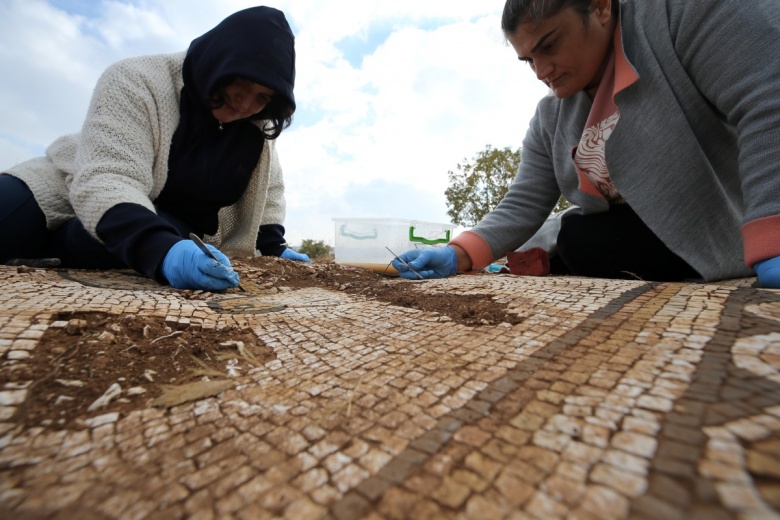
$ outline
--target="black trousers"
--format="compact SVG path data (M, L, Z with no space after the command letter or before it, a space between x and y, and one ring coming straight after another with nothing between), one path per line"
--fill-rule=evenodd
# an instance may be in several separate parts
M551 273L603 278L634 279L638 278L649 281L677 281L700 278L699 274L681 258L670 250L641 220L627 204L613 205L608 212L591 215L570 215L565 217L557 239L558 255L551 259Z
M72 218L54 230L48 230L45 216L30 190L24 182L12 176L0 174L0 265L14 258L32 259L41 258L58 258L61 262L60 267L91 269L110 269L127 267L122 261L112 255L103 244L91 236L78 218ZM158 214L174 226L184 238L190 230L184 222L164 212L158 210Z

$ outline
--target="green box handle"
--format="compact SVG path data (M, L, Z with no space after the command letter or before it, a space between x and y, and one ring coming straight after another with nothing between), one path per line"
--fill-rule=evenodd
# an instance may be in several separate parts
M439 239L428 239L421 237L414 236L415 227L410 225L409 232L409 241L422 243L428 245L433 245L447 243L450 241L450 230L446 230L445 234L445 238Z
M373 229L373 233L367 234L360 234L348 231L346 224L342 224L339 231L341 236L352 238L358 240L373 240L377 238L378 232L376 228Z

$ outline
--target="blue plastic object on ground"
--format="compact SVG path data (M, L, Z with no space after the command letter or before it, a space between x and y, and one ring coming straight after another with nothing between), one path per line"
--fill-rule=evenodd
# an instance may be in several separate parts
M759 284L763 287L772 288L780 288L780 257L775 257L759 262L753 266L759 280Z

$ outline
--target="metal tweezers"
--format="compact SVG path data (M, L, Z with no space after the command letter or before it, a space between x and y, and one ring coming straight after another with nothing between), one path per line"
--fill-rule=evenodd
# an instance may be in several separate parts
M196 234L190 232L189 237L198 247L201 251L209 257L221 264L220 260L216 256ZM242 292L246 292L239 282L238 289L242 291Z
M390 247L385 246L385 247L394 257L396 259L404 265L413 273L420 279L423 280L424 278L416 271L410 267L408 262L405 261L396 255L393 251L388 248Z

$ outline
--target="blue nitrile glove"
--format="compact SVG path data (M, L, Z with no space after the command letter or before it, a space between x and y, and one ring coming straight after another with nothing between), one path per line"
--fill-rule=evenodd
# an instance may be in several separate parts
M295 261L306 262L311 262L311 261L308 255L299 253L287 247L280 256L282 258Z
M208 256L191 240L182 240L175 244L168 252L163 262L162 269L163 274L171 286L180 289L190 289L216 291L237 287L239 283L239 276L233 269L227 257L212 245L206 245L220 261L218 262Z
M780 288L780 256L759 262L754 265L754 269L758 277L759 283L761 287L772 288Z
M421 249L416 249L405 252L392 261L392 266L399 272L399 276L408 279L420 279L415 272L419 274L422 278L442 278L455 275L457 271L457 257L454 249L448 245L443 247L429 247Z

